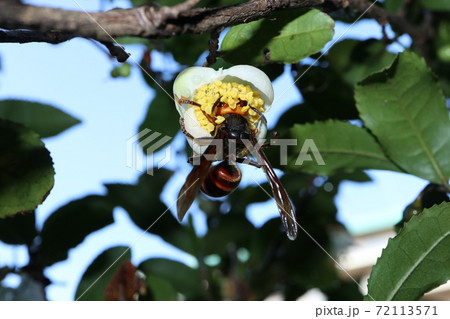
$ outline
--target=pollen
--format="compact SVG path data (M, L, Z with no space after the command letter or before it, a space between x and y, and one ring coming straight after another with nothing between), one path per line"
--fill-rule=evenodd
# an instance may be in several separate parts
M237 113L247 117L252 127L260 120L260 115L251 108L253 108L262 113L264 112L264 102L259 92L254 90L248 85L239 84L234 82L223 82L218 79L213 82L202 86L196 90L193 100L202 106L200 107L196 106L195 114L201 126L210 132L214 131L216 126L222 123L225 119L222 115L215 116L218 112L217 108L226 106L231 109L231 113ZM221 105L215 105L219 101ZM241 102L247 102L244 104Z
M214 131L215 126L211 123L209 121L206 125L206 129L210 132Z
M217 116L215 122L216 124L220 124L226 119L222 116Z

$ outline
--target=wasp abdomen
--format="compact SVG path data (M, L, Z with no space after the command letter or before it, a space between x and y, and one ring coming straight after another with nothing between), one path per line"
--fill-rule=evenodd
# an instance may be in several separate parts
M240 183L242 175L239 167L235 164L229 164L228 161L224 161L216 165L210 167L208 174L204 180L201 188L202 192L209 196L214 197L222 197L230 194L233 190L237 188Z

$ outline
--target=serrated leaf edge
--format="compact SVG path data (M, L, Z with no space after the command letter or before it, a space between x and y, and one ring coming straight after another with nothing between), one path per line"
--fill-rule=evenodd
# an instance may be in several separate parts
M413 224L421 222L419 221L426 216L426 212L436 207L442 207L442 209L450 208L450 204L446 203L442 203L438 205L434 205L430 208L424 210L421 214L417 216L413 216L410 221L408 221L398 234L394 237L390 238L386 246L382 251L381 256L377 258L375 265L372 267L375 267L383 256L384 252L388 249L389 246L393 241L404 233L408 231L411 226L411 221ZM408 273L403 276L399 282L399 284L395 285L395 289L393 289L393 293L389 295L389 298L386 298L386 301L391 301L398 292L400 288L413 272L417 267L419 263L423 261L425 256L431 252L441 241L445 239L450 235L450 230L443 235L441 239L437 241L434 245L423 254L420 257ZM377 301L370 294L370 292L368 292L364 299L368 297L374 301ZM372 273L369 278L368 285L371 281Z

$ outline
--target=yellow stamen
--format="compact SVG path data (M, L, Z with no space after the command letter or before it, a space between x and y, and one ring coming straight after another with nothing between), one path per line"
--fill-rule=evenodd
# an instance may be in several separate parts
M217 116L216 120L215 121L216 124L220 124L226 119L222 116Z
M206 129L210 132L214 131L215 127L212 123L208 122L206 126Z
M194 95L193 100L201 105L201 110L196 106L195 114L201 126L210 132L214 131L216 125L220 124L224 121L224 117L220 116L215 117L213 107L219 97L221 102L228 104L231 109L236 109L237 105L240 101L246 101L249 106L242 107L243 112L248 114L247 118L248 118L252 127L253 127L256 122L260 120L260 116L248 107L251 106L262 113L264 112L264 102L260 97L260 93L251 89L250 85L245 85L232 82L223 82L219 80L215 80L214 82L204 85L197 89ZM209 115L213 118L215 118L214 124L210 122L205 114Z

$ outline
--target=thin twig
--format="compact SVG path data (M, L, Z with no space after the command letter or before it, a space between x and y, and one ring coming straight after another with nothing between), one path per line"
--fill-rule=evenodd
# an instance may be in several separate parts
M207 67L215 63L217 59L218 55L219 43L219 38L221 31L222 33L223 28L219 28L217 29L213 29L211 32L210 38L208 43L209 45L209 53L207 57L206 58L206 62L202 65L206 67Z
M108 42L99 42L102 44L108 49L111 55L117 59L117 61L122 63L126 61L130 55L130 54L125 51L124 47L123 47L119 45L115 45L114 43Z

